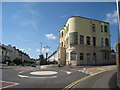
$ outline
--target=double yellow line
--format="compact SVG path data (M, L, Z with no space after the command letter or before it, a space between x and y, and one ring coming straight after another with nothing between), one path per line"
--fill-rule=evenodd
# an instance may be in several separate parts
M95 73L91 75L85 77L76 81L75 81L64 88L61 90L69 90L70 89L77 84L82 81L89 78L101 73L108 71L114 70L116 68L111 68L113 69L109 69Z

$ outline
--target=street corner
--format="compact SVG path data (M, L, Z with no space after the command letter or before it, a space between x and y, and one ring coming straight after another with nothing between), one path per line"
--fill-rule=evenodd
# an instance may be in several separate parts
M0 81L0 89L8 88L14 86L18 85L20 83L6 81Z

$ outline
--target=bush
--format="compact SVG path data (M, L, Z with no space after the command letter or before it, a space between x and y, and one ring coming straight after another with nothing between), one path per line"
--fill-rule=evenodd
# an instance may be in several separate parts
M21 65L22 64L22 60L17 58L12 61L17 65Z

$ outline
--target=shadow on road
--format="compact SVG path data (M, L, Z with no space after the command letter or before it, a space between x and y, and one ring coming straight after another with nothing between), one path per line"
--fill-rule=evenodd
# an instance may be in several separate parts
M116 89L120 89L117 85L117 72L115 72L110 79L108 84L110 89L111 90L113 90L113 88Z

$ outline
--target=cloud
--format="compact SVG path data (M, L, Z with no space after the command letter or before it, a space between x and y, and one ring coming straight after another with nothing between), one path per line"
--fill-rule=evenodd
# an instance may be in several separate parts
M57 37L55 35L51 34L45 34L45 35L47 39L51 39L55 40Z
M40 52L42 50L38 49L37 48L36 52Z
M110 23L113 24L118 24L118 16L117 11L113 11L115 12L109 13L106 14L106 18L105 21Z
M47 53L52 52L50 49L46 48L42 48L42 53L43 52ZM39 49L37 49L36 52L40 52L41 50Z
M66 15L61 15L60 18L66 18L68 16Z
M25 51L29 51L33 49L29 48L27 49L20 49L18 50Z

